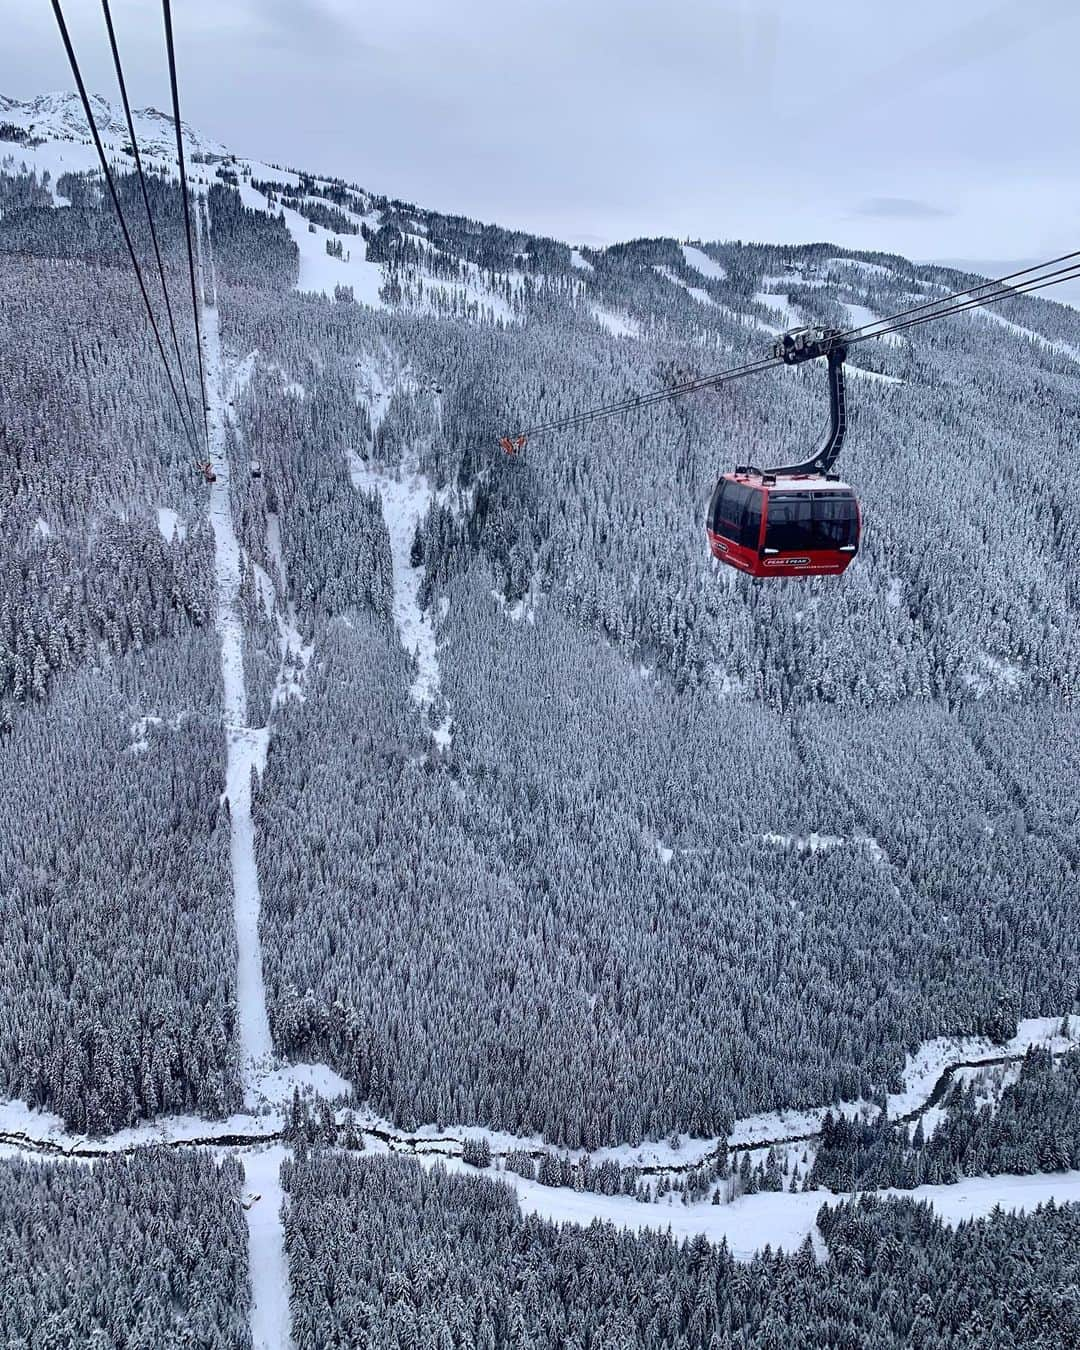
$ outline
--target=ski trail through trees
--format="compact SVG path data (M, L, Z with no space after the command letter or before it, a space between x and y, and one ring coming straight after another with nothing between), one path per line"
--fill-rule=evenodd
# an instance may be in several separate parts
M436 636L430 616L423 611L419 599L422 572L413 566L411 552L416 529L428 512L435 495L427 477L412 463L378 469L355 454L349 456L350 477L355 490L378 493L390 541L393 572L393 614L403 648L417 659L417 668L410 692L436 745L444 749L450 746L453 722L440 689L440 674ZM412 388L411 378L387 375L378 359L370 358L360 362L358 383L360 396L367 399L371 428L371 451L375 446L379 426L387 412L395 383L406 389ZM438 722L432 714L444 711Z

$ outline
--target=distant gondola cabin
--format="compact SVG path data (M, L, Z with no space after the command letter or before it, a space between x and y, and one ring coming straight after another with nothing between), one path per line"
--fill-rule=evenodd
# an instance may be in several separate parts
M784 476L750 471L725 474L716 485L707 517L707 532L711 553L719 560L753 577L840 575L857 554L861 524L859 507L852 488L838 479L818 474Z

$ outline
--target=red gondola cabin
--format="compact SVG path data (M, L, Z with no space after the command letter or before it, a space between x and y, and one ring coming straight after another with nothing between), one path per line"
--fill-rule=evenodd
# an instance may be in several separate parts
M712 496L706 526L711 552L718 560L757 578L782 576L840 575L857 554L861 524L858 504L851 487L835 478L819 474L786 475L738 471L721 477Z

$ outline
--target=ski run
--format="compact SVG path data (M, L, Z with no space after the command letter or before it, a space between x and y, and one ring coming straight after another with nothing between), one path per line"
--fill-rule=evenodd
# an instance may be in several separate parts
M440 690L440 675L436 635L430 616L424 612L418 600L422 573L412 565L411 550L416 531L436 496L428 480L413 463L404 463L396 470L375 467L374 454L379 427L386 415L395 386L412 393L417 386L410 376L392 374L389 352L380 359L370 358L360 364L357 375L357 396L367 404L371 431L368 459L350 455L349 472L354 489L378 495L389 538L392 562L393 614L403 648L416 659L416 672L410 692L433 742L442 750L451 744L453 721ZM440 399L435 395L437 414L441 417Z

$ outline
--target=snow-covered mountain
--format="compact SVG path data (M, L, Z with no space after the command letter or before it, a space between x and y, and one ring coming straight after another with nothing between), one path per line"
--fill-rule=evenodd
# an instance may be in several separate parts
M171 1270L144 1334L165 1342L186 1308L229 1347L288 1344L289 1288L328 1292L291 1299L296 1345L323 1346L416 1308L477 1299L458 1326L402 1326L372 1344L525 1342L514 1307L538 1319L555 1303L547 1249L567 1261L564 1291L606 1271L620 1339L678 1283L690 1326L644 1339L706 1347L732 1327L697 1293L766 1241L802 1252L758 1264L761 1285L819 1290L823 1319L766 1332L770 1345L835 1340L836 1270L850 1303L878 1261L894 1280L898 1346L917 1317L891 1241L932 1244L925 1270L946 1269L942 1234L895 1205L816 1218L827 1186L912 1186L957 1218L1079 1191L1080 1123L1068 1057L1078 1039L1079 686L1080 350L1074 311L1031 297L852 351L846 470L864 502L865 543L844 581L748 585L709 562L700 511L719 468L807 443L824 415L820 370L786 371L534 442L512 459L497 450L498 433L759 356L786 324L867 322L959 284L948 269L834 247L647 238L591 250L388 198L372 188L245 159L188 128L212 482L197 467L150 336L77 104L66 94L0 104L0 1148L121 1152L64 1180L0 1164L0 1249L19 1254L18 1299L0 1300L0 1339L29 1344L40 1290L62 1306L78 1244L133 1253L147 1232L172 1252L215 1255ZM169 118L146 109L138 117L166 266L177 272L178 343L198 409L197 365ZM519 1241L519 1204L536 1214L693 1236L693 1249L591 1229L586 1257L544 1224ZM130 1304L99 1292L115 1261L79 1295L121 1338ZM488 1212L499 1241L464 1259L457 1215ZM96 101L114 165L132 169L118 110ZM444 1153L449 1168L490 1172L471 1181L373 1153ZM137 183L118 173L138 248L150 257ZM434 1231L444 1285L405 1290L403 1270L426 1269ZM368 1275L354 1243L384 1231L386 1269ZM200 1141L243 1152L246 1175L191 1152ZM1009 1129L975 1117L973 1075ZM492 1316L491 1289L536 1258ZM946 1184L975 1167L1004 1173L973 1188ZM336 1099L313 1113L292 1104L294 1088ZM1012 1220L1003 1247L1041 1230ZM424 1213L415 1253L400 1225Z
M29 100L21 100L0 94L0 122L23 131L30 143L78 142L92 145L91 136L81 101L75 92L61 92L41 95ZM133 110L133 120L140 150L151 158L175 159L175 131L172 117L151 107ZM90 101L96 125L106 147L118 152L128 145L129 136L122 108L99 95L91 94ZM182 128L186 152L219 160L228 156L226 148L196 131L183 121Z

